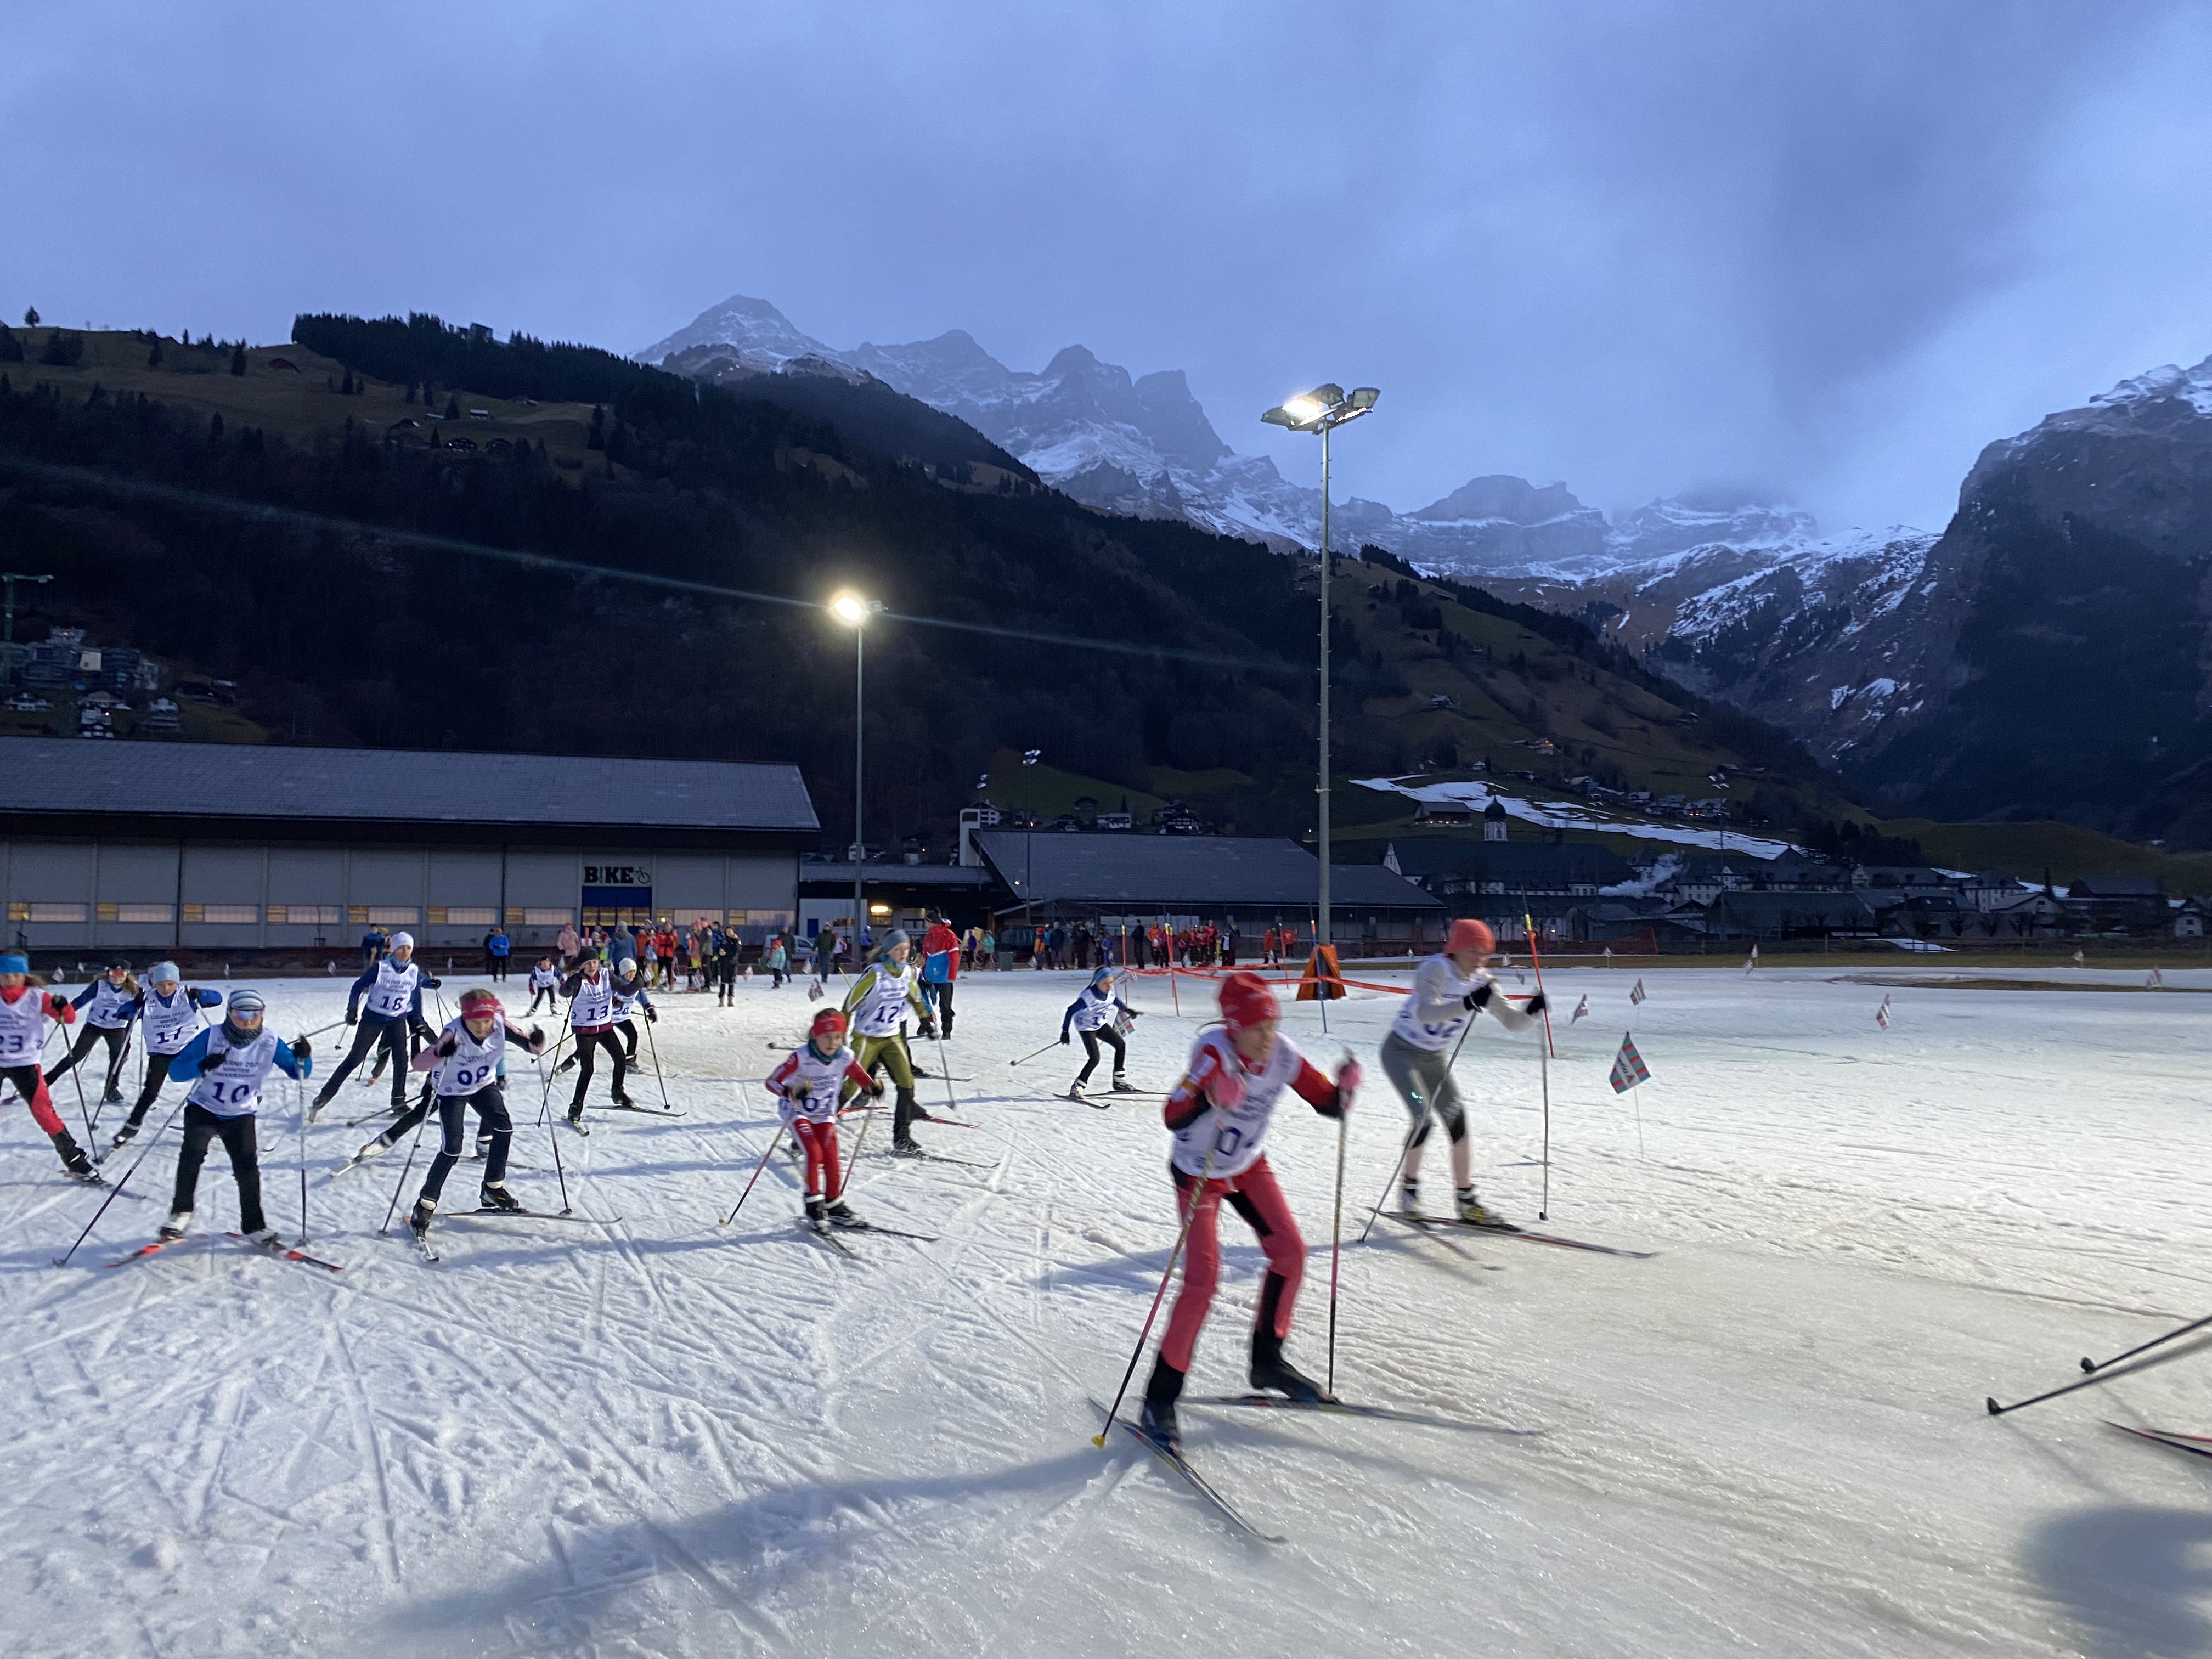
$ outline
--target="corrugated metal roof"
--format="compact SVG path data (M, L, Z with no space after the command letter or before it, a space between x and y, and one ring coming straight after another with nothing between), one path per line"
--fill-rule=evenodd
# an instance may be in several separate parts
M1255 905L1305 910L1316 901L1316 860L1292 841L1269 838L986 830L975 835L975 843L1020 902L1161 906ZM1332 866L1332 907L1442 909L1441 902L1378 865Z
M908 865L899 860L869 861L862 866L865 884L871 886L932 886L952 889L981 889L996 885L996 878L988 867L938 864ZM832 886L849 893L853 882L853 866L849 860L823 861L802 861L799 873L802 886Z
M9 812L427 823L581 823L709 830L816 830L819 823L799 772L793 765L628 758L46 738L0 738L0 769Z

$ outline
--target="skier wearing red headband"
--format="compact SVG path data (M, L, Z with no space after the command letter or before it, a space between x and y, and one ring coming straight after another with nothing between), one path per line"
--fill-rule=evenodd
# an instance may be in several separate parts
M1357 1061L1347 1060L1334 1083L1279 1034L1279 1010L1266 982L1248 970L1230 975L1219 993L1223 1028L1205 1031L1194 1045L1185 1075L1166 1100L1163 1117L1176 1138L1170 1162L1181 1214L1188 1226L1182 1281L1147 1388L1140 1423L1146 1433L1170 1450L1180 1450L1176 1408L1219 1275L1218 1209L1224 1200L1258 1235L1267 1263L1251 1342L1250 1385L1307 1402L1325 1398L1320 1386L1291 1365L1282 1354L1305 1261L1305 1246L1261 1148L1274 1107L1286 1088L1293 1090L1322 1116L1336 1118L1349 1111L1360 1074Z
M885 1087L862 1068L847 1042L848 1019L838 1009L823 1009L813 1017L808 1039L775 1069L764 1085L779 1103L779 1113L804 1152L805 1164L805 1219L817 1230L866 1225L843 1200L836 1124L839 1095L848 1086L879 1098Z

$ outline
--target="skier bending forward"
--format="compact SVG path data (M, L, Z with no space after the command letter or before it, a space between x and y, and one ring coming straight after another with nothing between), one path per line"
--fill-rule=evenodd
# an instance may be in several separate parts
M843 1201L836 1123L839 1091L848 1085L879 1099L885 1085L866 1073L844 1040L848 1023L842 1012L827 1008L814 1015L808 1041L781 1062L766 1080L767 1090L779 1099L779 1113L804 1152L805 1168L805 1218L813 1227L866 1225Z
M512 1042L534 1057L545 1050L544 1031L536 1028L526 1033L508 1024L496 994L479 988L463 994L459 1015L411 1062L415 1070L432 1070L442 1131L442 1142L410 1217L409 1224L419 1236L430 1225L447 1176L464 1153L467 1112L473 1108L489 1136L478 1207L511 1212L520 1207L503 1184L512 1128L498 1075L507 1042ZM428 1103L418 1103L379 1139L386 1146L428 1114Z
M1167 1098L1163 1117L1176 1136L1170 1162L1180 1213L1188 1227L1182 1285L1147 1387L1140 1426L1170 1450L1180 1450L1176 1408L1219 1277L1218 1212L1224 1198L1258 1235L1267 1263L1251 1342L1250 1385L1307 1402L1326 1398L1319 1386L1290 1364L1282 1353L1305 1260L1305 1247L1261 1148L1273 1111L1287 1086L1325 1117L1340 1117L1349 1110L1361 1075L1356 1061L1347 1060L1333 1083L1279 1034L1279 1012L1271 990L1256 975L1246 970L1229 976L1218 994L1224 1029L1204 1032L1194 1045L1184 1077Z

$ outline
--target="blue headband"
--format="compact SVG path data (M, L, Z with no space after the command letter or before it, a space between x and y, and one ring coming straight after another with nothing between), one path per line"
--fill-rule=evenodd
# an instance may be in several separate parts
M21 953L11 952L0 955L0 973L28 974L29 963L27 957Z

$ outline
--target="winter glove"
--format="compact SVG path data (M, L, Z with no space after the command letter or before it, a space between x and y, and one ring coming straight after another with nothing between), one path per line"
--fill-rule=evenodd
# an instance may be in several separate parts
M920 1023L919 1035L926 1040L934 1040L938 1035L933 1020L925 1019Z
M646 1015L649 1023L657 1023L658 1018L657 1009L649 1006L646 1011Z
M881 1079L872 1079L868 1089L868 1092L872 1099L881 1099L887 1091L887 1086Z
M305 1060L311 1056L313 1052L309 1038L304 1035L293 1039L289 1046L295 1058Z
M1540 991L1529 998L1524 1006L1524 1012L1533 1017L1543 1013L1547 1006L1547 1000L1543 994Z
M1463 1006L1470 1011L1478 1011L1485 1007L1493 994L1493 987L1486 981L1478 986L1463 998Z
M227 1057L227 1050L219 1052L210 1048L202 1058L198 1064L198 1071L203 1075L211 1073L219 1067Z
M1341 1106L1348 1109L1354 1094L1360 1085L1364 1076L1363 1070L1356 1059L1347 1059L1337 1075L1336 1085Z
M350 1027L357 1023L357 1016L356 1012L349 1009L344 1016L343 1023Z
M1059 1036L1059 1043L1062 1046L1067 1046L1072 1042L1068 1030L1063 1029Z
M456 1052L458 1045L456 1040L449 1035L441 1039L434 1047L433 1051L440 1059L449 1058Z
M1243 1079L1226 1067L1216 1071L1204 1085L1206 1095L1214 1107L1225 1110L1234 1110L1244 1099L1245 1087Z
M546 1041L541 1026L532 1026L528 1034L528 1046L532 1055L544 1053Z
M422 981L425 988L434 989L439 988L441 985L441 981L435 977L426 975Z

